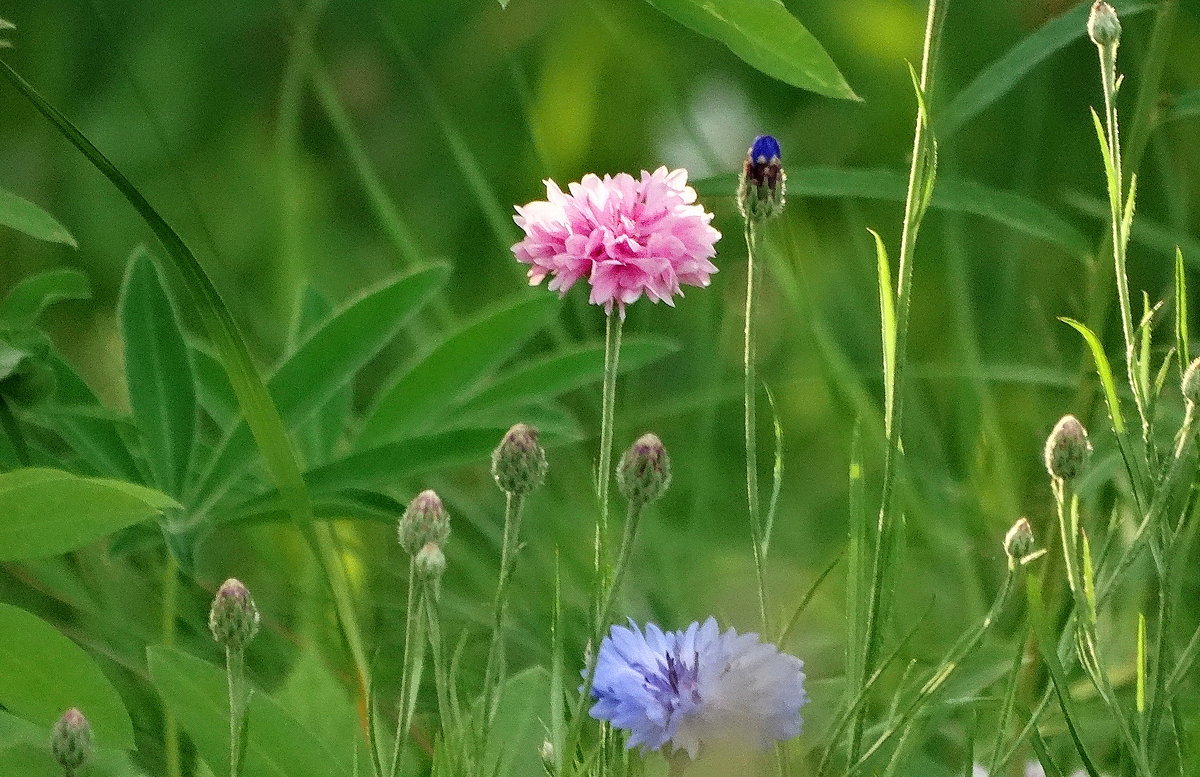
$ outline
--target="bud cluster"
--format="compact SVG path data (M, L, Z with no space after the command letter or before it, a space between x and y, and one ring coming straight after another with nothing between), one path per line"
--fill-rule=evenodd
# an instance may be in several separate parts
M93 751L92 733L90 723L79 709L73 707L64 712L52 729L51 740L51 752L55 760L68 776L72 775L89 760Z
M492 474L499 487L508 494L523 496L540 486L544 482L548 466L545 453L538 440L539 435L537 429L519 422L507 432L492 455Z
M1069 482L1079 477L1086 465L1092 451L1092 447L1085 428L1073 415L1065 415L1056 425L1046 441L1044 453L1045 466L1049 474L1055 479Z
M618 489L628 502L639 506L643 506L660 498L668 488L671 478L670 459L660 439L651 432L642 436L626 451L618 465L616 476Z
M254 601L245 585L239 580L231 577L221 585L216 594L210 610L209 623L210 630L216 642L232 651L242 651L258 632L260 624L260 615Z
M786 187L786 175L782 167L781 150L778 141L771 135L763 135L755 138L746 156L739 182L738 203L743 218L749 221L762 221L773 217L782 212L785 203Z

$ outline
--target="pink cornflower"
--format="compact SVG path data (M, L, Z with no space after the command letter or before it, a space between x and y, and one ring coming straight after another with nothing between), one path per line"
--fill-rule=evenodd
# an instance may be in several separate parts
M590 173L564 193L553 180L546 180L547 200L516 207L515 221L527 235L511 249L519 262L530 265L528 275L531 285L539 285L549 274L548 288L564 294L582 277L591 287L589 301L611 313L615 304L623 316L625 306L645 295L653 301L673 305L673 294L682 295L681 284L706 287L717 267L711 262L720 233L710 225L713 215L696 203L696 191L687 184L687 170L662 167L653 172L642 171L640 180L626 173L601 178Z

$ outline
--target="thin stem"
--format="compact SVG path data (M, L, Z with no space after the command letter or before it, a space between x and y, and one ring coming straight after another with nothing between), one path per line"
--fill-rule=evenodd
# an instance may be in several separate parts
M428 635L434 669L435 688L438 700L442 738L447 747L446 752L453 759L457 759L457 751L451 746L455 739L452 735L454 727L457 723L456 709L453 705L453 697L450 676L446 663L440 627L440 614L438 606L438 597L437 582L421 584L421 605L428 627ZM448 774L457 771L452 768L447 768Z
M176 643L179 590L179 567L174 555L168 551L165 555L165 561L163 573L163 599L161 628L163 646L173 647ZM182 777L179 722L170 705L164 705L163 719L166 772L168 777Z
M745 456L747 499L761 622L763 633L770 633L769 614L766 583L757 459L756 394L757 389L755 335L755 288L762 274L761 267L756 261L758 224L754 218L747 217L745 227L745 239L747 247L748 259L744 323L744 406Z
M418 615L416 611L416 585L415 560L410 558L408 578L406 610L400 688L399 710L392 757L388 773L389 777L396 777L402 745L407 738L408 730L407 711L409 706L407 696L412 670L412 637Z
M8 401L4 396L0 395L0 423L12 444L20 464L26 467L30 466L31 462L29 447L13 413Z
M494 718L495 712L494 706L498 698L498 689L504 683L505 668L503 634L503 623L507 602L507 590L514 570L524 499L522 494L507 493L504 530L499 577L493 607L494 618L491 643L486 666L483 693L484 706L481 721L485 730L480 739L480 748L486 737L486 730Z
M893 515L896 472L903 449L901 427L903 415L909 320L911 305L915 245L923 215L926 195L936 164L936 142L931 133L926 107L932 85L933 69L949 0L929 0L919 85L921 93L915 125L912 161L910 168L900 249L896 307L896 334L893 364L884 366L893 370L885 403L886 410L884 422L888 445L885 457L883 480L872 567L872 579L864 632L864 676L871 675L879 650L879 631L886 614L882 610L884 548L890 545L896 522ZM849 764L858 761L867 707L866 703L860 708L853 728L849 750Z
M246 703L244 689L244 655L242 650L226 646L226 670L229 701L230 739L230 777L238 777L241 758L243 723Z
M607 314L606 327L600 450L596 480L599 505L599 517L596 528L594 561L596 577L594 594L595 612L598 628L603 626L599 619L601 603L608 588L611 574L608 543L609 521L609 487L612 476L612 455L616 384L623 324L623 312L617 311Z

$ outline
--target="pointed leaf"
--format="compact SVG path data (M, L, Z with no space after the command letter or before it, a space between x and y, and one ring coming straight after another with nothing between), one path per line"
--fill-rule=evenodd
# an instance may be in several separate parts
M503 304L466 325L426 353L399 375L381 395L365 419L355 447L361 450L400 440L416 431L460 397L465 396L545 325L559 308L557 300L548 295L541 294Z
M746 63L763 73L793 86L835 98L858 99L828 54L814 36L777 0L647 0L651 5L697 33L721 42Z
M5 189L0 189L0 225L8 226L39 240L61 243L75 248L79 247L74 238L55 218L35 204Z
M166 493L180 495L191 462L196 433L198 408L193 365L183 335L175 304L145 248L138 248L133 252L128 265L119 306L124 343L127 383L135 420L155 482Z

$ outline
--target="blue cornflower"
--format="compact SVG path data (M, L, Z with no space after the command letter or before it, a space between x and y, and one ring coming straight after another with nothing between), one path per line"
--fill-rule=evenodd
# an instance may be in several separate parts
M626 747L642 746L643 750L685 750L695 759L703 742L736 742L765 749L777 740L788 740L801 732L800 708L807 702L802 661L780 651L773 645L760 642L757 633L739 635L733 628L722 633L712 616L702 624L694 622L683 631L664 632L654 624L647 624L644 632L631 619L629 627L614 626L601 643L592 690L596 702L589 714L630 732Z

